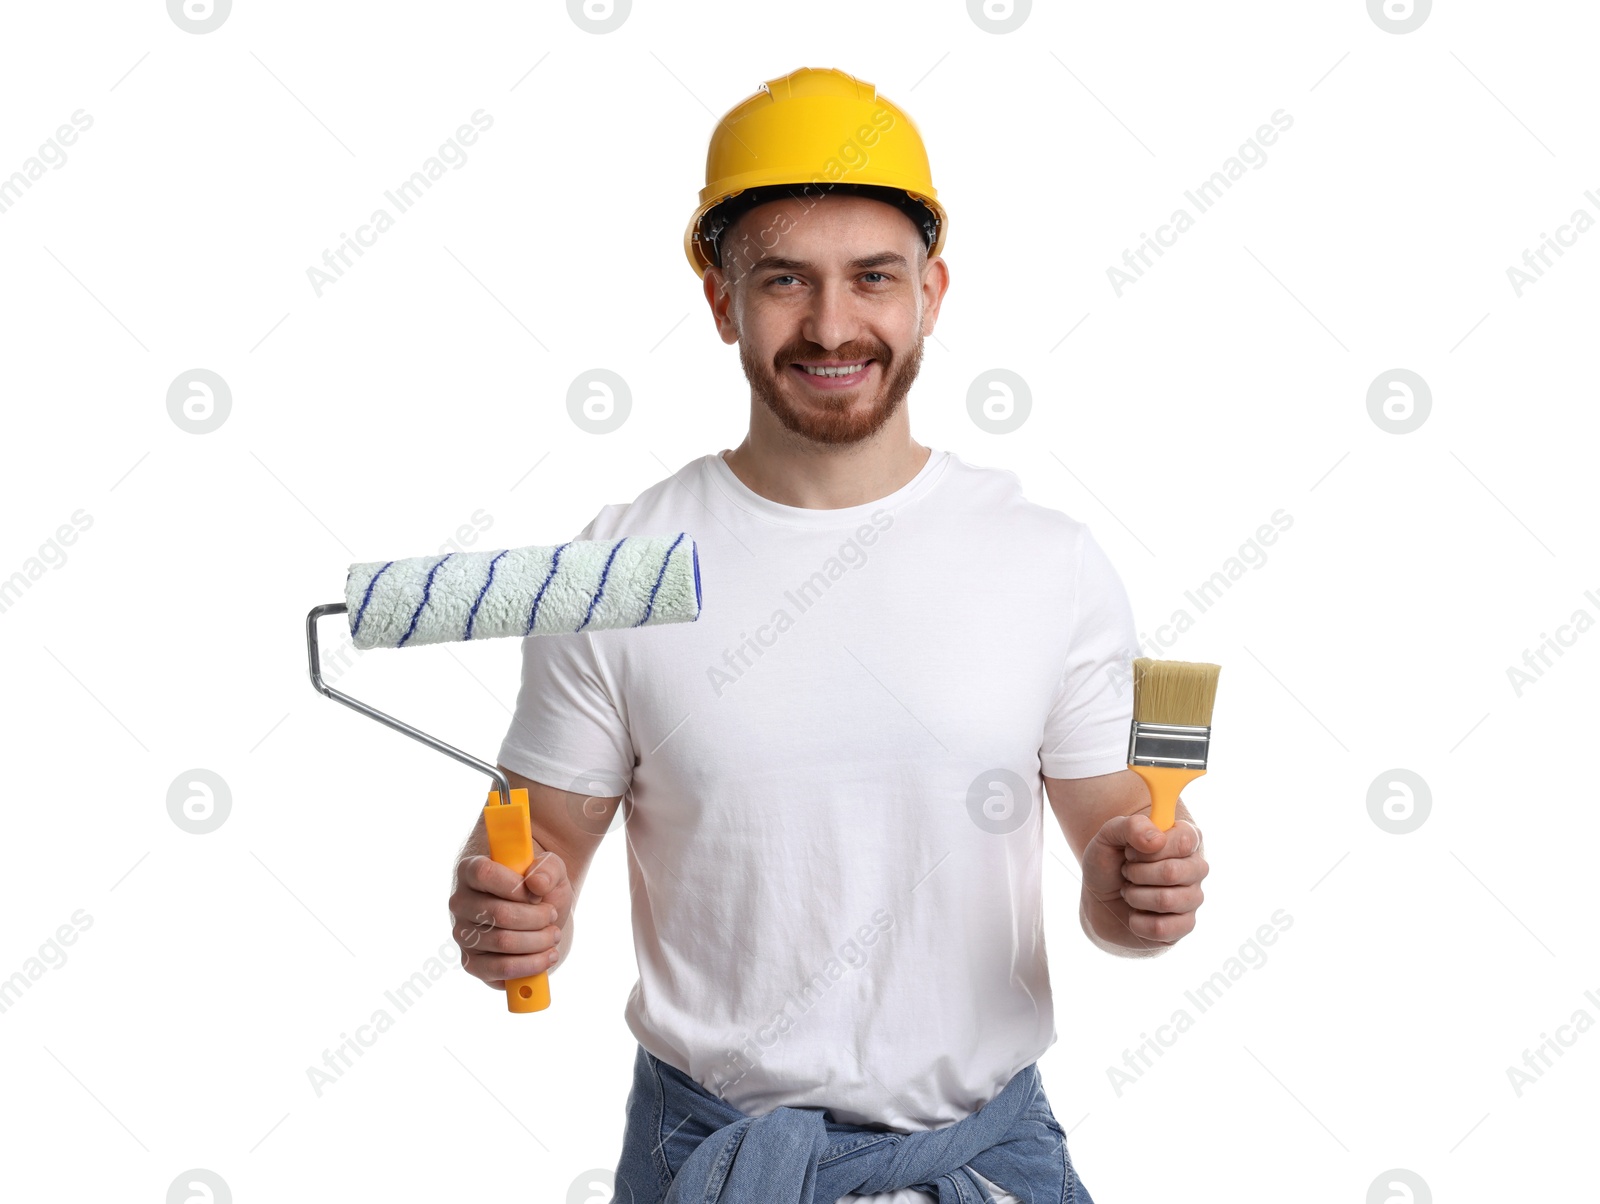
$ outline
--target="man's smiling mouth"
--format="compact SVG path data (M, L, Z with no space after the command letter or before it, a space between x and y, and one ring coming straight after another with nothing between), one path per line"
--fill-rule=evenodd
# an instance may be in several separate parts
M790 368L804 376L808 383L826 387L831 386L855 384L864 380L875 360L865 359L849 361L824 361L791 363Z

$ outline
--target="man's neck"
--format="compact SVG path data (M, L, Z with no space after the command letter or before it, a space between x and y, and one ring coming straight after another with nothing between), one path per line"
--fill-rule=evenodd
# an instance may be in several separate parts
M932 450L917 443L907 434L902 442L892 446L803 449L764 448L752 445L751 437L721 456L735 476L752 491L779 504L806 509L837 509L869 503L892 494L912 480L927 463Z

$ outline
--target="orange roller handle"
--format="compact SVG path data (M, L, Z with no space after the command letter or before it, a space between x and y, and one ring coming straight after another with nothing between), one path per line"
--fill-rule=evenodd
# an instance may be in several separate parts
M502 805L499 790L491 790L483 812L492 860L520 874L526 874L536 858L531 829L527 788L513 788L510 792L510 802ZM506 981L507 1010L514 1013L538 1012L550 1006L550 997L547 971L535 975Z
M1135 764L1128 767L1146 782L1152 801L1151 818L1159 830L1166 831L1174 825L1176 806L1181 790L1192 781L1205 773L1205 769L1187 769L1168 766L1154 766Z

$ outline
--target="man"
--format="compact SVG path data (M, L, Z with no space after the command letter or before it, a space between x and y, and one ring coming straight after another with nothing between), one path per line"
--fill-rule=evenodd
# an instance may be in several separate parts
M594 851L623 796L639 979L624 1013L639 1046L615 1199L654 1204L673 1191L732 1204L841 1200L893 1204L977 1198L1087 1200L1033 1065L1056 1037L1042 926L1043 788L1082 869L1081 925L1094 944L1123 957L1156 954L1192 930L1207 867L1186 808L1168 833L1154 828L1144 783L1126 767L1135 630L1123 584L1084 523L1024 500L1017 477L914 442L905 401L949 284L943 210L926 178L926 153L908 117L843 72L802 70L769 83L720 122L687 246L722 341L736 345L752 391L750 430L736 449L694 460L626 505L605 506L578 539L690 531L705 574L703 612L694 624L525 639L519 705L498 757L513 787L527 787L541 859L524 879L488 859L481 818L460 860L451 908L466 970L492 985L552 968L570 950L575 904ZM837 146L868 143L846 179L815 186Z

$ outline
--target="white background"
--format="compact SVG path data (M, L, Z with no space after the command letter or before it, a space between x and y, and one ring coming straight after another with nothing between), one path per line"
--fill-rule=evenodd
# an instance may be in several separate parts
M303 620L311 605L339 600L349 563L428 553L487 515L474 549L566 541L598 510L743 437L750 398L734 349L719 341L681 247L715 117L797 66L837 66L875 84L922 128L950 223L951 288L910 404L915 439L1018 474L1030 499L1088 521L1125 579L1143 632L1188 608L1194 627L1148 654L1222 664L1210 773L1187 791L1213 864L1195 933L1159 960L1109 958L1080 934L1072 854L1052 822L1046 905L1059 1038L1040 1064L1080 1174L1098 1202L1590 1198L1600 1032L1560 1029L1571 1046L1519 1094L1506 1072L1581 1011L1600 1021L1600 961L1594 950L1593 630L1518 693L1506 670L1580 610L1600 618L1592 485L1598 232L1589 231L1518 297L1506 270L1580 208L1600 218L1592 5L1443 3L1413 33L1386 32L1359 2L1038 6L1013 33L992 32L959 3L639 4L613 33L593 33L558 5L238 4L215 32L193 34L147 2L8 6L0 36L0 179L25 165L79 109L93 124L0 215L6 391L0 580L52 560L1 612L7 779L0 978L53 962L0 1012L9 1198L161 1200L189 1167L213 1172L237 1200L606 1199L635 1048L621 1012L635 976L621 838L604 842L586 887L573 957L552 976L553 1007L522 1018L455 966L403 1015L384 997L448 941L447 883L485 786L470 770L315 694L307 678ZM336 685L467 750L492 758L516 697L517 642L352 655ZM317 296L306 272L480 108L494 125L340 280ZM1281 108L1293 125L1119 298L1106 273ZM633 412L615 434L583 432L567 415L568 385L598 366L626 379ZM1368 414L1368 387L1398 366L1428 382L1433 408L1418 430L1396 435ZM195 435L168 415L167 388L199 367L224 378L233 404L221 427ZM999 367L1027 381L1033 409L1017 432L993 435L968 414L968 391ZM1281 908L1293 925L1204 1015L1185 999ZM1205 614L1184 598L1283 509L1292 526ZM167 811L199 768L221 775L232 809L210 834L184 832ZM1422 777L1432 811L1409 835L1386 832L1368 811L1399 767ZM395 1024L319 1096L306 1071L381 1006ZM1108 1070L1183 1007L1195 1020L1132 1085L1113 1086ZM90 921L61 958L48 943L76 912ZM71 546L48 547L77 511L93 520Z

